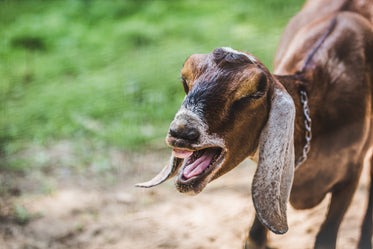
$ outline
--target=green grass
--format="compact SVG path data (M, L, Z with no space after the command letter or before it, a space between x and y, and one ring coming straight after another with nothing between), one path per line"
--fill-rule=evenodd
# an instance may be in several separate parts
M194 0L142 0L80 1L76 0L62 1L0 1L0 150L5 157L14 155L30 143L45 144L64 139L88 139L123 149L136 149L162 143L169 123L180 105L184 96L179 79L179 73L185 59L193 53L208 53L218 46L230 46L236 49L251 51L271 69L272 59L282 31L288 21L301 7L303 0L237 0L233 1L219 0L198 1Z

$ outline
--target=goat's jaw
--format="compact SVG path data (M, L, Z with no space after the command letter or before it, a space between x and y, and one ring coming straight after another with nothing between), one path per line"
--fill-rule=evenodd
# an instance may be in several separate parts
M226 156L226 150L221 147L205 147L205 148L193 151L189 151L191 152L175 149L173 151L174 156L184 159L183 163L176 178L176 187L179 192L187 194L193 195L197 194L202 191L207 184L211 181L222 166L224 164Z

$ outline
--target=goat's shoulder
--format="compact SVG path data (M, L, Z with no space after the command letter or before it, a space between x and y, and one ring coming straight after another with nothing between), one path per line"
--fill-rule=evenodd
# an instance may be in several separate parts
M373 79L372 71L373 47L373 35L372 26L367 19L355 13L349 12L340 12L335 15L317 20L300 29L294 36L286 53L275 70L275 74L293 74L300 71L307 80L309 91L311 110L315 123L314 132L326 133L338 127L345 126L357 120L364 120L367 113L368 101L372 96L372 84L369 78Z
M373 46L373 31L372 26L368 20L358 14L350 12L340 12L333 18L336 25L315 53L310 61L303 65L303 69L306 76L311 81L311 86L315 91L315 95L322 96L328 103L340 103L336 107L351 109L351 112L355 115L359 114L353 110L366 105L364 96L371 95L372 84L366 77L372 78L372 74ZM318 36L323 36L321 32ZM305 63L304 60L300 63Z

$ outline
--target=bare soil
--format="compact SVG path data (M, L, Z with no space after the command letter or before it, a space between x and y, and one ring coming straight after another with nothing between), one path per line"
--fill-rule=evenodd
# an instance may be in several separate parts
M151 189L141 189L133 187L135 183L149 180L168 160L168 152L155 152L144 155L122 155L123 170L116 173L114 183L97 184L98 175L90 179L58 180L58 187L48 195L31 193L22 189L20 195L15 195L10 199L13 206L24 207L27 220L23 223L4 214L7 205L1 207L3 212L0 222L0 249L72 248L143 249L156 248L199 249L208 248L240 248L254 216L254 210L251 199L250 188L255 166L250 161L246 161L226 175L209 184L203 192L196 196L188 196L177 193L171 181ZM290 230L284 235L270 235L270 248L299 249L312 248L317 231L324 218L328 204L329 196L317 208L299 212L289 207L288 216ZM359 228L367 205L368 185L367 171L366 168L352 203L340 229L337 249L355 249L359 236ZM26 176L15 179L25 186L29 180ZM18 209L18 216L23 214Z

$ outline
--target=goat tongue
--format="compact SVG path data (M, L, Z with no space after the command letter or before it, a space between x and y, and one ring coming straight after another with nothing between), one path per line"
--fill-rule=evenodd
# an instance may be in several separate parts
M173 149L172 154L173 152L173 156L179 158L184 159L190 157L193 153L192 151L184 150Z
M214 152L216 151L207 149L204 152L197 160L190 164L187 164L184 169L183 172L183 176L187 179L200 174L209 166L215 154Z

